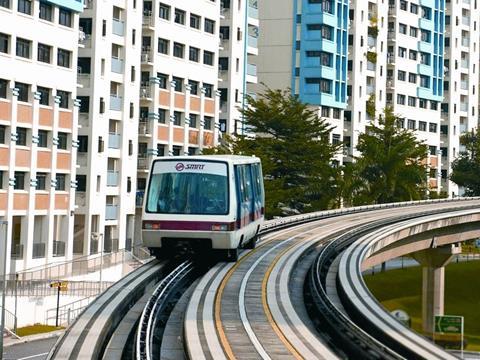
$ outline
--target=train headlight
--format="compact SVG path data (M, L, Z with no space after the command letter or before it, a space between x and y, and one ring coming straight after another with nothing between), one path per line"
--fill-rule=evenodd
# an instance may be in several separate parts
M228 231L228 224L213 224L211 228L212 231Z

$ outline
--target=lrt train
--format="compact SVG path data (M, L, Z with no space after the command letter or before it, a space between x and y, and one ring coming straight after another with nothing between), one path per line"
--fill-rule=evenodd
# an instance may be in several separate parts
M170 257L182 252L188 252L214 254L228 261L237 261L240 248L254 248L264 219L265 205L263 179L260 159L256 157L225 155L212 155L210 156L194 156L159 158L152 162L143 209L142 228L143 244L157 257Z

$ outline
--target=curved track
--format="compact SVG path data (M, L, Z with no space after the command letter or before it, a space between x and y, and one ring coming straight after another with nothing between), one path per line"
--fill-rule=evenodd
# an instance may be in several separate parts
M361 235L359 231L363 226L366 232L381 220L383 224L392 223L405 216L415 217L441 209L445 211L460 207L480 206L480 201L432 201L404 204L390 204L329 211L303 215L266 222L257 249L243 251L237 263L220 263L215 265L186 292L195 277L189 264L177 267L180 262L152 262L138 269L110 288L88 307L55 346L48 358L103 358L114 359L135 357L139 359L162 358L159 346L174 338L182 339L186 357L193 359L214 359L255 358L270 359L287 358L324 359L343 358L397 358L402 357L364 332L345 316L345 324L350 324L340 331L351 336L349 341L356 344L352 351L337 341L337 325L330 325L326 318L310 319L315 299L306 307L304 292L306 278L313 278L309 269L321 250L334 248L329 244L339 244L346 234ZM177 310L184 312L183 333L172 336L163 334L167 319L178 298L178 293L189 294L185 310ZM332 260L317 268L328 276ZM336 297L335 291L325 289L329 299ZM311 286L306 295L311 299L316 296ZM328 306L341 311L341 305L334 302ZM331 280L320 280L320 284L333 284Z

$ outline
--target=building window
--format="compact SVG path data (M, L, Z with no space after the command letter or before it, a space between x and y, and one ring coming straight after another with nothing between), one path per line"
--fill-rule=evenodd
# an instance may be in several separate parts
M17 127L16 130L17 135L17 139L16 144L22 146L26 146L27 144L27 129L22 127Z
M10 0L0 0L0 5L1 7L10 8Z
M430 54L423 52L421 52L420 55L420 62L421 64L430 65Z
M39 130L38 133L38 142L37 146L40 147L44 148L48 147L48 131L44 130Z
M427 100L425 99L419 99L419 107L425 109L427 108Z
M418 33L418 29L415 27L411 26L410 29L410 36L414 37L416 38Z
M6 126L2 125L0 125L0 144L5 144L6 130Z
M230 27L228 26L220 26L220 39L224 40L228 40L230 37Z
M71 27L72 27L72 12L66 9L60 8L59 15L59 24L64 26Z
M170 6L162 3L160 3L159 10L159 17L165 20L170 20Z
M51 61L51 53L52 47L44 44L38 43L37 58L38 61L46 63L50 63Z
M203 63L207 65L213 66L214 58L214 53L209 51L204 50L203 59Z
M436 101L431 100L430 103L430 109L435 110L439 109L438 108L438 102Z
M174 22L178 24L185 25L185 11L176 8L175 11L175 15Z
M37 92L40 93L40 99L39 101L40 105L49 106L50 104L50 89L43 87L39 87L38 85L37 90Z
M40 3L39 14L39 18L51 22L53 19L53 13L52 6L49 4L41 1Z
M420 75L420 86L422 87L429 88L430 86L430 76Z
M14 174L15 182L14 189L17 190L23 190L25 185L25 172L16 171Z
M408 129L413 130L415 130L416 121L414 120L409 119L407 123L407 125Z
M193 128L196 128L197 124L197 119L198 115L196 114L191 114L189 115L190 121L190 122L189 126Z
M410 6L410 12L416 14L418 14L418 5L413 3L411 3Z
M169 51L169 40L164 39L160 38L158 40L158 52L162 54L168 55Z
M157 156L165 156L165 145L161 144L157 144ZM140 181L138 187L140 189L145 189L146 185L140 184ZM138 179L141 180L146 180L144 179Z
M204 31L208 33L213 34L215 33L215 21L211 20L206 18L204 22Z
M57 90L57 96L61 97L60 98L60 100L59 107L62 108L68 109L69 107L69 101L70 93L65 91L59 90Z
M0 98L7 98L7 95L8 81L4 79L0 79Z
M329 117L330 115L330 108L326 106L322 106L321 111L321 116L324 117Z
M405 95L399 94L397 94L397 104L401 105L405 105Z
M418 130L422 131L426 131L427 129L427 123L423 121L419 121L419 123Z
M406 77L406 72L404 71L398 70L398 80L403 81L405 81Z
M209 130L213 129L212 128L212 120L213 118L208 116L204 116L204 129Z
M71 51L66 50L62 49L59 48L57 54L57 65L60 66L68 68L70 68L70 65Z
M405 24L399 23L399 33L403 34L407 34L407 25Z
M416 83L416 79L417 75L414 73L409 73L409 82L412 83Z
M332 117L335 119L340 119L340 109L336 108L333 108L333 113Z
M27 102L29 101L29 91L30 85L22 83L17 82L16 81L15 86L19 91L18 97L18 101Z
M190 27L196 29L200 29L200 16L192 14L190 14Z
M190 94L193 95L198 95L198 87L199 83L198 81L190 80L189 79L188 83L190 86Z
M332 82L331 80L321 79L320 82L320 92L325 93L331 93L332 91Z
M77 184L76 191L81 192L85 192L86 190L86 175L76 175L76 182Z
M168 75L160 73L157 73L157 77L159 80L159 88L165 89L167 88L168 76Z
M408 99L408 106L410 106L415 107L416 105L416 98L414 97L409 96Z
M160 123L165 124L166 120L166 116L167 110L159 108L158 111L158 123Z
M213 96L213 85L205 83L203 83L203 86L205 90L205 97L210 98L214 97Z
M189 49L189 59L190 61L199 62L199 57L200 49L199 49L195 47L190 46Z
M173 56L174 56L178 58L184 58L184 51L185 45L175 42L174 43L173 52Z
M331 40L332 42L334 32L332 27L327 25L322 25L321 28L321 35L323 39Z
M64 174L56 174L56 183L55 190L58 191L65 191L66 175Z
M20 57L26 58L30 58L30 55L31 41L25 39L19 38L17 38L16 45L16 55Z
M6 34L2 33L0 33L0 52L5 53L9 53L9 48L10 36Z
M84 135L79 135L78 138L78 143L79 147L78 148L78 152L84 153L88 152L88 136Z
M45 173L37 173L36 176L36 190L45 190L46 188L46 182L47 174Z
M179 126L181 126L181 112L175 111L174 112L174 125Z
M437 131L437 124L435 123L429 123L429 132L434 133L438 132Z
M398 50L398 56L404 58L406 57L407 49L402 47L399 47Z
M173 77L173 81L175 82L175 91L178 92L183 92L183 78Z
M20 12L26 14L31 15L32 5L31 0L18 0L18 5L17 9L19 13Z
M58 133L58 143L57 148L59 149L66 150L67 148L67 143L68 135L67 133L59 132Z
M78 96L77 99L80 100L80 104L79 111L81 113L89 113L89 109L90 97L88 96Z
M413 50L409 50L409 59L412 60L417 60L417 51Z

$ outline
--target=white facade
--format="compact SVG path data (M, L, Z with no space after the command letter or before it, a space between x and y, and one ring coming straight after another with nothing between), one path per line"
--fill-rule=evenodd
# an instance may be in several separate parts
M82 255L94 254L100 251L103 242L103 251L110 252L130 246L132 241L135 209L136 170L137 160L138 107L140 72L142 9L140 2L118 1L111 2L89 1L81 17L80 27L85 35L79 53L78 66L79 98L82 102L79 118L79 142L76 201L74 242L75 254Z
M245 130L242 117L239 109L246 107L245 94L254 96L253 87L257 82L257 69L256 58L258 54L259 12L256 0L235 1L231 0L222 0L221 13L219 67L220 80L219 87L221 94L220 119L219 123L221 132L229 134L242 134Z
M7 254L1 249L1 257L7 260L7 272L12 273L43 264L70 259L73 251L72 240L74 200L77 124L76 83L76 68L78 37L78 10L61 8L50 2L14 0L1 2L0 7L0 194L0 220L7 221ZM3 243L4 234L2 226L0 237ZM65 1L65 6L72 5Z

